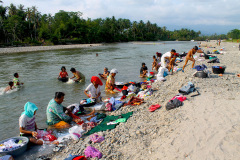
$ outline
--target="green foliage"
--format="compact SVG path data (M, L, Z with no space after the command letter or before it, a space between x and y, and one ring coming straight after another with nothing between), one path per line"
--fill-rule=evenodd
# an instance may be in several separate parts
M229 38L238 39L240 38L240 30L238 29L235 29L231 30L231 31L227 33L227 37Z
M82 14L81 12L68 12L61 10L53 16L50 14L45 14L41 15L36 6L28 7L26 10L23 5L16 6L11 3L9 7L0 6L0 43L5 44L12 44L27 43L31 45L73 44L88 43L100 43L104 42L108 43L115 42L142 41L172 40L187 41L192 39L196 40L217 39L224 39L228 37L235 38L240 38L240 31L237 29L230 31L227 36L223 35L201 36L201 32L183 28L180 30L169 31L165 26L160 27L155 23L152 24L150 21L145 22L141 20L139 22L135 21L132 22L128 19L123 19L121 18L117 19L113 16L104 19L100 18L92 20L91 18L85 19L81 18Z

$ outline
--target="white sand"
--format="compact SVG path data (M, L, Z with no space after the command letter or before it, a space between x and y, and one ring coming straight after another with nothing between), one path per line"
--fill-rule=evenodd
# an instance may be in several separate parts
M83 48L96 46L100 46L103 44L77 44L75 45L62 45L46 46L39 46L23 47L16 47L6 48L2 48L0 49L0 53L10 53L27 52L39 51L52 50L66 49Z

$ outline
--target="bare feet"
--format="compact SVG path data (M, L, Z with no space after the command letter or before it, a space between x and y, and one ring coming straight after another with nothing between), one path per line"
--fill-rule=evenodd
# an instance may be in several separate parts
M59 145L59 141L53 141L52 144Z

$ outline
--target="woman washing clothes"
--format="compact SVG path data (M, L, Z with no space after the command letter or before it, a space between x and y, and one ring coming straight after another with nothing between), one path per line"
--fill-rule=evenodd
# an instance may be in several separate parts
M36 112L38 109L36 105L30 102L27 102L24 107L24 111L20 117L19 119L20 135L28 138L30 143L36 144L39 145L43 145L44 143L44 141L34 138L37 137L38 133L36 132L37 130L37 126L35 120L35 116ZM51 144L56 144L60 143L57 141L55 141Z
M61 70L57 78L58 79L61 81L65 82L68 81L68 74L64 65L63 67L62 65ZM59 78L60 77L62 78Z
M104 85L103 84L101 80L96 76L92 76L91 81L91 85L90 83L86 89L85 88L84 94L88 97L94 99L96 99L97 102L101 102L102 101L101 96L101 90L100 86ZM90 92L90 94L86 93L89 92Z
M110 72L109 72L107 67L105 67L104 70L103 74L99 73L99 76L102 78L107 79L108 75L109 77Z
M113 91L115 88L115 79L116 73L118 73L117 69L112 69L110 72L110 74L107 79L105 87L105 91L108 92L112 93L112 94L116 93Z

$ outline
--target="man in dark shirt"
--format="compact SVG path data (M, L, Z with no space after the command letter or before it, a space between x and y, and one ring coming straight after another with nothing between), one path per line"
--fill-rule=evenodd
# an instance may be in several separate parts
M146 65L144 64L146 63L142 63L142 66L140 70L140 77L144 78L148 76L146 74L148 73L148 69Z

